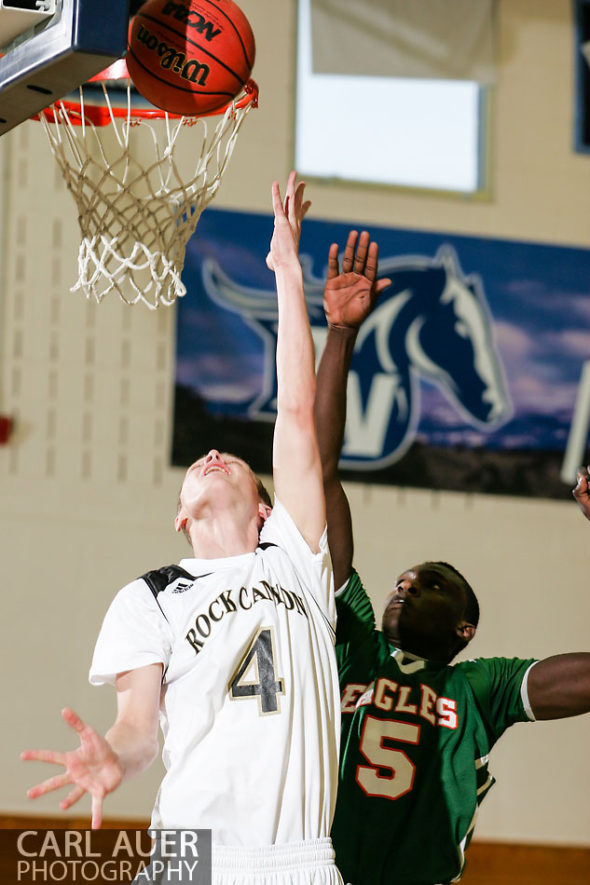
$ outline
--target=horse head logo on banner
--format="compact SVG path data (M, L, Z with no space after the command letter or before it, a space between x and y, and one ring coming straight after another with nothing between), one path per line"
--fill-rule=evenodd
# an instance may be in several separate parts
M499 352L494 341L492 319L479 276L463 274L454 249L444 244L434 256L403 256L380 259L380 275L392 278L392 284L382 295L376 308L360 329L348 381L348 415L342 459L347 466L368 469L382 467L398 461L415 438L420 416L420 378L425 379L438 387L461 418L472 427L488 433L508 420L513 411ZM261 393L245 410L250 418L273 420L276 413L276 386L274 351L276 344L277 307L269 292L240 285L231 280L213 260L203 262L203 283L208 296L224 308L238 312L263 340L266 349L265 375ZM323 280L313 276L309 256L302 256L305 291L316 348L319 355L326 335L326 324L322 304Z

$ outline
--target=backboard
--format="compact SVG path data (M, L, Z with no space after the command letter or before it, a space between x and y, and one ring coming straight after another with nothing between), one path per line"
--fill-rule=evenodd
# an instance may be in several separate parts
M55 13L0 50L0 136L68 93L125 54L130 10L130 0L57 0ZM131 0L131 6L137 7L137 3Z

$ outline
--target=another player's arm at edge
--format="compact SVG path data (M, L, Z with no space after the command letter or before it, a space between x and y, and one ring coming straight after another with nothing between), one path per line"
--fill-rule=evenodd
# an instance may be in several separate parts
M551 719L568 717L590 712L590 653L581 652L554 656L541 661L531 669L528 681L528 691L531 707L537 719ZM573 495L584 515L590 520L590 473L588 468L582 467L578 470L576 486L573 490Z
M527 687L530 705L536 719L546 720L570 717L590 712L590 653L580 652L553 656L540 661L530 670Z
M281 199L278 184L274 182L272 192L275 223L268 262L275 273L278 303L277 374L278 391L276 420L273 445L273 478L276 495L287 510L312 551L318 552L320 539L326 525L325 506L320 461L314 421L314 405L316 385L314 348L304 296L303 277L298 255L299 227L310 203L303 203L303 183L295 184L296 174L292 172L288 180L284 208Z

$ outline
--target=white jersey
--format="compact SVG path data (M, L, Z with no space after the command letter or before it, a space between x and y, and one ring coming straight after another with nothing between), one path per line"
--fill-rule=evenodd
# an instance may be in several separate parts
M335 604L326 532L320 543L320 553L313 554L282 504L277 501L261 532L260 547L253 553L218 559L185 559L179 564L191 577L180 576L156 594L141 577L121 589L109 608L97 642L90 674L92 684L113 683L118 673L162 661L164 669L159 716L164 737L163 759L167 772L159 790L151 825L166 828L212 828L214 845L254 847L329 837L336 793L339 725L339 692L334 650Z

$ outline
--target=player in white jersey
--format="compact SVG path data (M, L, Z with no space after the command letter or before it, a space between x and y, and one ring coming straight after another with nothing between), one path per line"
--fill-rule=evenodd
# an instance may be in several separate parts
M194 558L182 560L178 572L168 571L171 581L159 591L154 575L149 575L155 594L141 577L118 593L105 619L92 663L91 682L113 682L118 672L165 661L160 723L165 737L163 756L167 770L153 811L152 826L166 828L205 827L213 829L216 844L254 846L312 839L329 830L331 816L330 783L331 725L326 712L336 705L333 675L334 605L330 592L331 571L324 541L318 554L313 554L279 500L261 531L261 544L254 552L212 559ZM234 461L211 451L204 462L206 471ZM319 716L324 720L321 728L309 727ZM160 572L161 586L168 576Z
M66 785L73 785L61 808L68 808L86 792L92 795L92 827L101 825L103 798L125 779L149 766L157 753L158 720L164 733L163 759L167 769L151 820L155 827L212 830L214 883L339 883L329 836L335 800L339 722L339 698L334 646L335 607L326 533L322 478L314 422L315 373L313 348L297 251L301 222L310 203L303 203L303 186L290 174L283 208L277 183L272 184L275 226L267 262L276 275L279 314L277 350L278 405L273 447L274 509L260 497L256 477L242 459L213 450L193 464L185 474L175 526L189 538L195 557L146 575L121 589L105 617L91 668L91 682L116 684L119 714L104 738L68 709L63 718L80 734L80 748L67 753L28 751L22 757L60 763L66 771L28 791L31 798Z

